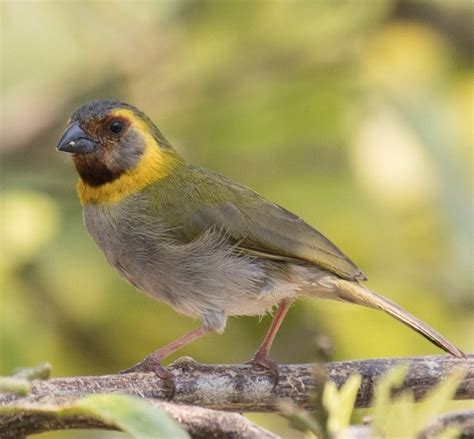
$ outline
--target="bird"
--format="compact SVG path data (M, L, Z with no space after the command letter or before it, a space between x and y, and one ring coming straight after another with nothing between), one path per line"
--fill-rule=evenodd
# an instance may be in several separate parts
M348 302L383 311L413 329L441 349L456 357L464 357L463 352L434 329L392 301L370 290L363 284L367 277L356 264L326 237L299 217L248 188L214 171L188 164L170 143L147 115L132 105L116 100L95 100L86 103L75 110L67 122L67 127L57 146L57 150L71 154L78 176L77 191L83 210L83 218L86 229L103 252L108 262L131 284L142 292L171 306L177 312L201 320L201 326L153 352L125 372L152 371L165 380L172 380L171 374L161 361L188 344L212 332L223 333L229 316L260 316L268 312L274 312L272 321L261 344L250 361L254 365L265 368L278 378L278 364L270 358L270 349L285 316L296 299L303 296Z

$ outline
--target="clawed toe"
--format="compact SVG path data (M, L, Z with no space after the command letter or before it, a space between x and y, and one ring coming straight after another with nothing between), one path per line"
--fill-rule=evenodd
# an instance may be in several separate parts
M161 365L160 361L151 355L150 355L141 362L119 373L124 374L135 372L152 372L165 382L167 386L170 390L170 393L167 400L172 400L174 397L176 391L176 387L174 375L165 367Z
M256 366L261 367L267 370L272 374L273 378L273 384L272 391L276 387L279 381L279 366L276 362L265 356L261 355L257 353L250 361L245 364L250 364Z

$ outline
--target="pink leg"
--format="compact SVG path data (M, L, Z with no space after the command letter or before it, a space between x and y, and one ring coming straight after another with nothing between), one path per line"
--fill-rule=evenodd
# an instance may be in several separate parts
M153 372L162 379L168 382L171 389L171 395L169 399L173 398L175 390L174 377L166 368L161 365L162 360L177 351L184 346L198 339L212 331L204 326L193 330L185 335L159 349L147 356L144 360L130 368L123 371L121 373L140 372Z
M264 339L261 345L255 354L254 358L258 357L263 358L268 358L270 351L272 345L279 329L291 305L292 301L285 300L280 303L279 307L274 316Z
M274 316L266 335L262 343L250 363L253 364L258 365L267 369L274 375L274 387L278 382L278 365L269 358L269 353L277 333L291 305L292 300L283 300L280 304L278 309Z
M208 333L212 331L204 326L193 330L181 337L173 341L152 353L147 357L152 357L156 361L160 361L169 356L186 345L208 334Z

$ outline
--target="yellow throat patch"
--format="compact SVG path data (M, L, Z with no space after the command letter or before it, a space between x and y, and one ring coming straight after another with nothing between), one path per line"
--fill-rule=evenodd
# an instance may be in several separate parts
M113 113L117 116L125 117L131 121L132 126L138 130L143 136L145 140L145 146L143 155L135 168L126 171L115 180L95 187L87 185L81 178L77 184L77 190L81 205L90 204L115 203L130 195L140 191L147 186L169 175L172 170L176 165L178 160L175 156L163 153L158 145L156 140L149 131L146 123L142 120L138 118L129 110L121 109Z

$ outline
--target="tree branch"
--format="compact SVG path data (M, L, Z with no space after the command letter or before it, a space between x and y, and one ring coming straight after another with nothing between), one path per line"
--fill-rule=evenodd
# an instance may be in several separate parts
M278 385L272 390L273 380L268 371L248 365L206 365L197 363L186 357L169 366L176 380L176 393L172 403L237 412L277 412L276 400L287 397L303 408L312 408L314 398L324 381L321 377L323 369L326 378L341 386L351 374L358 373L362 376L362 382L356 401L356 407L368 407L371 401L374 385L381 376L396 365L402 363L408 365L408 374L401 390L411 389L417 400L423 397L428 390L458 367L465 368L466 374L455 395L455 399L474 399L474 355L463 359L447 356L365 360L327 363L324 367L320 365L281 365ZM31 382L31 391L26 397L12 394L0 394L0 406L27 406L31 409L73 402L83 396L98 393L119 393L139 396L154 400L166 399L170 389L152 373L132 373L123 375L56 378L44 381L38 380ZM14 426L48 424L51 430L55 421L57 428L71 427L97 427L97 421L93 423L86 418L64 420L65 424L57 425L58 421L31 410L20 415L5 414L0 419L0 438ZM213 412L213 419L219 418L243 430L256 427L232 417L237 416L220 412ZM175 404L158 403L168 411L176 410L170 414L184 424L183 419L193 420L197 418L195 413L187 417ZM189 410L205 410L198 407L190 407ZM202 411L205 420L208 411Z
M252 423L240 414L223 412L204 408L173 404L168 402L158 401L152 401L152 404L161 409L182 426L190 435L194 439L222 438L229 439L280 439L280 437ZM33 405L22 413L0 415L0 438L5 439L22 439L29 435L43 432L68 429L97 429L116 430L117 428L92 417L73 415L59 415L52 413L35 411Z

